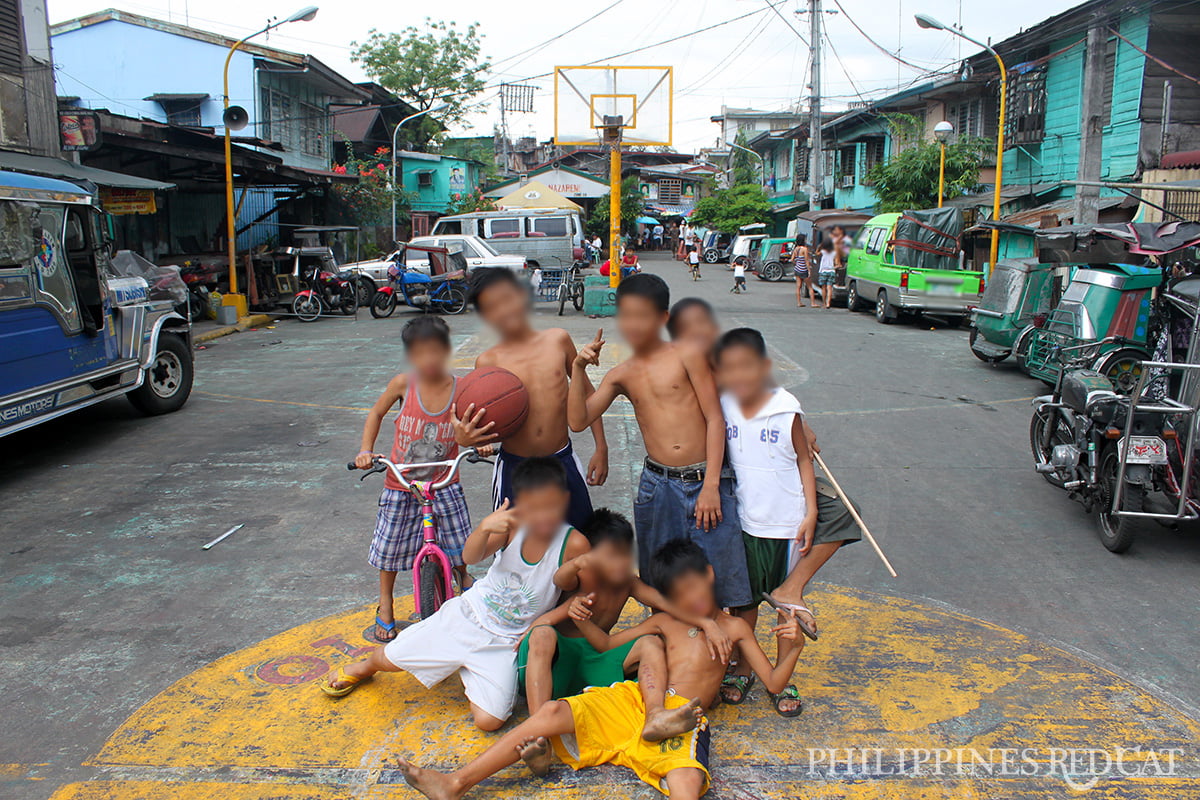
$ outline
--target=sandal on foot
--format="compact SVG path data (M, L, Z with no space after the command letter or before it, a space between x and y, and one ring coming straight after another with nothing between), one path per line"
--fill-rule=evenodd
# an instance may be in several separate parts
M817 641L819 637L817 630L804 621L798 614L807 613L815 619L815 614L808 608L803 605L781 602L767 592L763 592L761 596L774 610L784 613L792 612L797 613L796 620L803 633L811 640Z
M794 685L789 685L781 692L777 694L768 693L772 701L775 711L781 716L787 718L797 717L803 712L803 702L798 691ZM782 710L781 704L787 701L796 701L797 705L794 709L788 710Z
M723 679L721 685L721 689L732 688L740 693L737 700L733 700L725 696L723 692L718 692L724 702L733 705L739 705L745 702L751 689L754 685L756 680L753 674L747 675L726 675Z
M323 678L320 684L320 689L327 695L334 698L344 697L354 691L361 682L366 679L347 674L340 666L336 671L336 676L332 671ZM333 686L334 682L347 684L339 689Z
M377 614L375 619L375 623L378 629L383 631L389 635L384 636L380 636L377 631L372 634L376 641L383 643L389 642L395 639L398 634L396 623L394 619L389 623L382 620L380 610L377 606Z

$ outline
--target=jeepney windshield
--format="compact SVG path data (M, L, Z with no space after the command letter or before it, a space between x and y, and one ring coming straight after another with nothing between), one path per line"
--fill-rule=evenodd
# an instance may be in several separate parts
M64 237L66 232L66 211L64 206L2 200L0 204L0 269L4 274L0 294L10 303L48 305L68 332L78 330L81 323Z
M37 206L31 203L13 202L1 202L0 207L0 269L17 267L26 264L33 258L35 250L34 230L37 226L36 214Z

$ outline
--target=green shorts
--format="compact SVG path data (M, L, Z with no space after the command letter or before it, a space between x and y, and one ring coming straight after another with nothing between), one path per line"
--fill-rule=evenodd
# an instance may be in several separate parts
M569 637L556 630L557 646L552 666L553 698L558 699L579 694L589 686L606 687L625 680L624 663L636 640L604 652L598 652L582 637ZM529 652L529 634L520 643L517 657L519 689L524 693Z
M751 595L756 606L763 592L770 593L783 584L789 573L789 554L793 539L781 539L759 538L743 532L742 536L745 548Z

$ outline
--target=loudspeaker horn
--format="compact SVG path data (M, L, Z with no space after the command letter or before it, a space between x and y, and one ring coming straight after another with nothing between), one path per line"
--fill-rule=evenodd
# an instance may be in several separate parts
M242 106L233 105L224 110L222 117L225 127L232 131L239 131L243 129L248 125L249 119L248 112Z

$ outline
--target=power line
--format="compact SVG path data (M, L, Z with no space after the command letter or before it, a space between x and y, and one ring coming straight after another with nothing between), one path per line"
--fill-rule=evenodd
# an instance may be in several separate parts
M841 13L847 20L868 42L885 55L903 65L920 72L930 72L928 68L920 66L904 59L883 47L864 31L862 27L847 13L840 0L832 0Z
M496 61L491 65L493 70L500 64L522 57L540 50L588 24L622 3L625 0L616 0L609 5L582 21L539 44L535 45L510 56ZM518 61L508 66L510 68L522 62Z
M790 20L779 11L775 4L774 4L769 0L763 0L766 4L792 31L806 46L811 46L809 42L801 33L798 29L793 26Z

